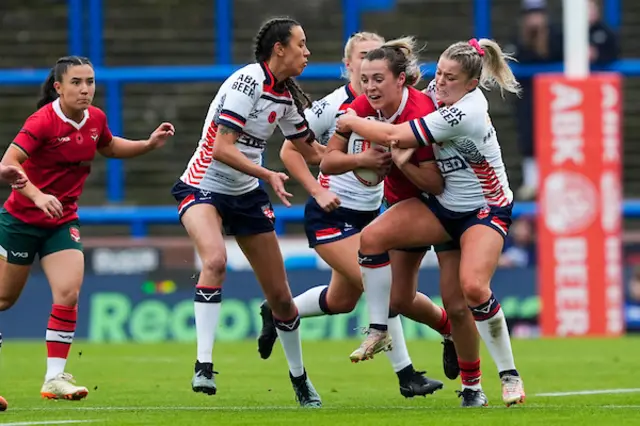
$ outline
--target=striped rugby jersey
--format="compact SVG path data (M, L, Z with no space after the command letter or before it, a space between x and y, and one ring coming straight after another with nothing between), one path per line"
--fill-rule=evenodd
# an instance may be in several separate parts
M432 144L438 165L445 180L444 193L436 196L441 205L447 209L458 212L468 212L487 206L508 206L513 200L513 194L510 187L497 136L488 112L488 102L481 89L476 88L450 107L441 106L438 110L423 117L409 122L417 140L423 145ZM427 93L435 102L435 80L428 85Z
M218 128L222 125L241 134L235 145L246 157L256 164L261 164L267 140L278 125L287 139L295 139L308 136L309 131L307 121L298 111L288 90L277 83L266 63L254 63L241 68L225 80L212 102L207 113L198 145L181 178L184 183L203 190L230 195L240 195L251 191L258 187L259 183L258 179L232 168L224 163L213 159L212 155Z

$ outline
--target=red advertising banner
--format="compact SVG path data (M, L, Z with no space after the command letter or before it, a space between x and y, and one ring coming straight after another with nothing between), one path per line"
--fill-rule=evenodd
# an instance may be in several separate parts
M621 78L618 74L603 73L592 75L585 79L568 79L561 74L535 76L535 139L540 179L538 202L538 229L539 289L542 306L540 319L543 336L617 336L623 333L623 284L621 239L622 221L621 129L622 117Z

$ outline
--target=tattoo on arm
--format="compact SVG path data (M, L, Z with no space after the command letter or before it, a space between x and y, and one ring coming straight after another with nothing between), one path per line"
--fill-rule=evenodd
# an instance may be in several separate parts
M231 134L229 135L239 136L239 134L235 131L225 126L221 125L218 130L218 131L220 135L224 135Z

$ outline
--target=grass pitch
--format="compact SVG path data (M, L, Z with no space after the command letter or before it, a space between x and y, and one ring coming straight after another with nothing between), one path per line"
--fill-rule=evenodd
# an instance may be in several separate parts
M259 359L255 342L221 342L216 344L214 356L218 394L213 396L192 393L190 386L196 344L174 343L158 344L93 344L79 341L73 345L68 368L80 384L89 387L90 393L85 401L50 401L40 399L39 392L44 373L46 351L44 342L5 341L0 362L0 393L9 401L9 410L0 414L0 424L17 425L62 424L115 425L293 425L297 424L312 425L470 425L477 422L499 425L640 425L640 401L639 366L640 338L606 340L520 340L514 342L516 363L525 381L527 400L525 405L507 408L502 404L496 369L487 352L483 350L483 384L491 405L483 409L461 409L454 391L459 389L459 382L445 380L441 365L441 344L433 341L409 341L409 349L417 369L426 369L430 375L445 382L444 389L427 398L404 399L399 393L396 378L384 354L361 364L351 364L347 356L358 345L358 341L303 342L306 368L315 386L322 396L324 407L318 410L305 410L297 407L288 377L286 363L279 345L269 361ZM605 393L577 393L583 391L601 391ZM557 393L571 393L567 395L553 396Z

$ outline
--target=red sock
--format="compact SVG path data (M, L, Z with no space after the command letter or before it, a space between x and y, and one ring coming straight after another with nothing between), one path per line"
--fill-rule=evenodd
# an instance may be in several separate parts
M449 321L448 316L445 309L444 308L440 308L442 313L442 316L440 322L438 323L436 331L437 331L442 335L450 335L451 333L451 325Z
M48 322L46 334L46 341L48 358L60 358L67 359L74 335L76 327L77 313L77 307L68 307L54 304Z
M458 363L460 368L460 374L463 387L471 387L480 386L481 375L480 366L480 359L471 362L458 359Z

